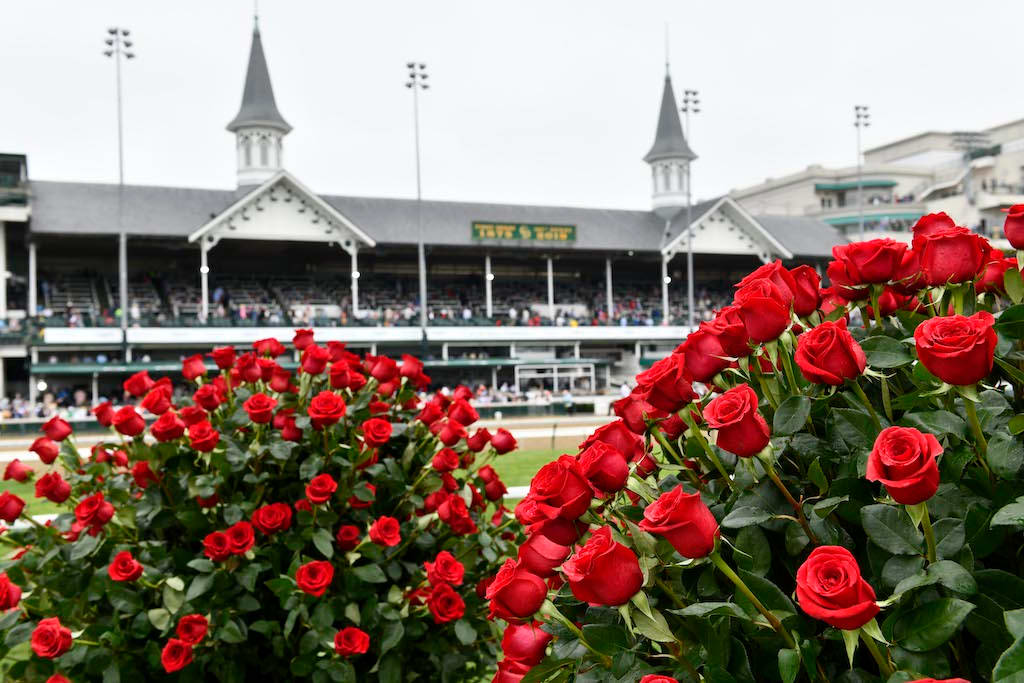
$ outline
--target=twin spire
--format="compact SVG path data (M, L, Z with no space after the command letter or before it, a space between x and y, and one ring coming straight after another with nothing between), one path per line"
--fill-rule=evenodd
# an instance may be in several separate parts
M252 41L242 102L238 115L227 125L227 130L235 132L244 127L268 127L278 130L282 133L288 133L292 128L279 112L274 96L257 20L255 20L252 37Z
M684 158L691 161L697 158L688 144L682 129L677 102L666 62L666 72L661 105L654 143L644 158L645 162L650 163L667 158Z

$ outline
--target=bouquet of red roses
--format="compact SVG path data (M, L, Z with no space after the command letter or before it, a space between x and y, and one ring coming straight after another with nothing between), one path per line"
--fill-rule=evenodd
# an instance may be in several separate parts
M501 503L506 489L487 461L516 447L506 430L469 429L478 419L467 388L421 400L416 394L430 383L422 363L414 357L358 356L339 343L315 344L310 330L298 330L292 343L302 356L295 374L278 361L287 348L276 339L260 340L245 354L227 346L212 351L213 368L199 354L183 361L183 375L196 386L190 400L174 405L170 380L138 373L124 383L140 405L98 405L94 416L112 432L83 459L65 420L53 418L32 448L49 468L35 483L36 496L64 505L68 511L45 525L23 513L24 502L9 492L0 493L0 520L18 525L0 534L0 675L17 681L154 680L171 674L179 680L403 681L413 679L473 682L493 668L498 647L485 616L481 579L492 574L518 537L518 523ZM32 473L17 466L6 473L23 481ZM157 417L148 427L140 408Z
M846 681L1024 681L1023 482L1019 476L1024 460L1024 287L1017 262L942 213L919 219L910 245L884 238L835 247L826 289L814 268L767 263L737 283L734 302L692 333L675 351L638 376L634 392L614 405L619 419L595 431L579 448L540 469L514 513L527 530L527 538L486 589L491 618L506 625L496 682L581 681ZM1010 210L1005 231L1015 248L1024 248L1024 205Z

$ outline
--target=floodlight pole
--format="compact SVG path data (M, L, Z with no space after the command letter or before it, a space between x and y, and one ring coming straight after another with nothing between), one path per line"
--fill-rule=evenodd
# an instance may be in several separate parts
M688 311L687 324L691 331L695 328L695 290L694 263L692 217L692 179L691 174L692 164L691 159L686 159L684 171L686 176L686 203L685 207L686 215L687 243L687 277ZM695 90L684 90L683 109L685 123L685 135L692 145L692 132L690 120L691 111L696 115L699 111L699 92Z
M407 62L408 80L404 85L413 92L415 154L417 199L416 203L418 264L421 332L425 335L428 320L427 307L427 284L425 250L422 221L421 159L420 154L420 137L418 95L419 91L428 89L429 85L425 82L428 77L425 63Z
M119 271L119 298L121 311L120 322L122 331L127 328L128 304L127 265L127 234L123 225L123 199L124 177L122 82L121 67L122 59L133 59L136 54L132 51L133 41L129 40L130 31L122 27L112 27L107 29L108 37L104 40L107 47L103 54L114 60L116 77L117 132L118 150L118 184L117 223L119 239L118 251Z
M870 118L869 107L866 105L855 105L855 122L857 145L857 190L858 213L859 233L862 240L865 234L865 229L863 199L862 147L861 146L861 129L870 126Z

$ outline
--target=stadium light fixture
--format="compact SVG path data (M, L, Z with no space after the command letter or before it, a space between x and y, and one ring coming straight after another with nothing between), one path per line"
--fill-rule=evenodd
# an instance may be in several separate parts
M48 385L45 381L41 380L36 384L36 389L40 392L41 392L45 391L48 387Z
M420 90L425 90L429 87L425 81L428 77L425 63L407 62L408 79L405 83L405 87L411 90L413 95L415 160L417 197L416 206L418 266L419 282L420 316L420 324L423 336L425 340L427 321L427 292L425 250L422 222L422 197L419 113L418 99Z
M488 273L487 276L486 275L488 281L493 281L494 279L494 274L492 273Z
M673 279L669 276L665 276L664 279L664 283L666 284L670 284L672 280Z
M694 264L692 210L692 160L687 160L685 164L686 176L686 204L687 254L687 297L688 311L687 320L688 326L691 330L695 328L695 295ZM692 127L690 119L690 113L695 115L700 113L700 102L698 89L685 89L681 110L684 114L685 126L685 135L692 144Z
M358 271L353 271L351 275L352 279L357 280L360 278L360 272Z
M869 106L865 105L855 105L855 120L854 125L856 129L857 147L857 197L859 232L862 240L865 232L864 214L863 211L863 189L862 166L861 135L861 129L870 126L870 119Z
M210 268L209 267L204 265L200 267L200 273L204 275L206 275L210 272Z

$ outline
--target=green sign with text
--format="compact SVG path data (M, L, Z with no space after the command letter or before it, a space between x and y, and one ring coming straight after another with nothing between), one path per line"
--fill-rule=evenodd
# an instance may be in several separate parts
M472 240L519 240L553 242L574 242L576 238L576 226L570 225L534 224L487 222L472 222Z

